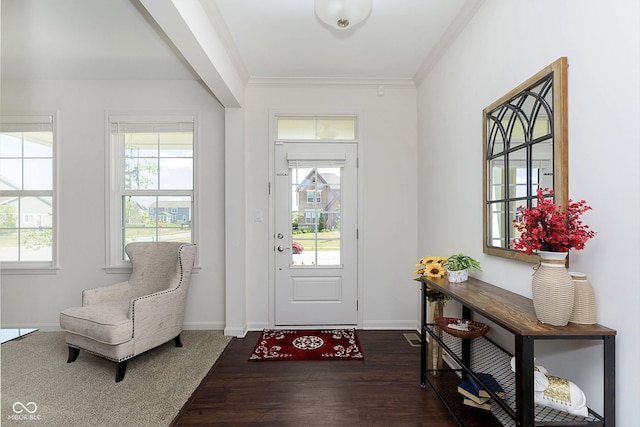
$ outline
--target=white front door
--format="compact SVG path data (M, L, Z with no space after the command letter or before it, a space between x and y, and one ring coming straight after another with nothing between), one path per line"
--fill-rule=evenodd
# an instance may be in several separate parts
M357 325L357 145L353 143L287 143L277 142L275 149L275 231L274 235L275 267L275 326L338 325Z

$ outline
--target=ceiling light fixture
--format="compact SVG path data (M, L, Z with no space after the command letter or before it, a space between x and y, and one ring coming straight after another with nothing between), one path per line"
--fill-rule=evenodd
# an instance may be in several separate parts
M341 30L349 29L357 25L366 19L372 11L372 0L315 0L315 14L321 21L334 28Z

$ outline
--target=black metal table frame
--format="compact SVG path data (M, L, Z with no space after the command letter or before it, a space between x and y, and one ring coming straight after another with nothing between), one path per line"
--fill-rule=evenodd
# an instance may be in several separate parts
M534 414L534 345L536 340L603 340L604 400L604 412L602 416L589 409L589 413L599 419L601 422L580 425L615 427L615 335L561 336L534 336L524 335L513 333L515 339L516 389L516 403L515 414L501 399L496 399L500 404L515 420L517 425L525 427L537 425L558 425L547 423L540 423L536 424ZM428 334L441 345L445 345L435 335L430 332L427 323L427 282L421 281L421 355L420 386L425 389L427 382L427 348L426 335ZM461 364L464 373L473 375L470 368L471 362L470 340L462 340L462 357ZM459 301L462 305L462 317L469 320L472 310Z

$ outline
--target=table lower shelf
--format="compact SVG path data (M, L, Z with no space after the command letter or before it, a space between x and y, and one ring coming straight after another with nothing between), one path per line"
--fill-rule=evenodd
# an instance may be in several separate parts
M492 400L491 411L466 406L462 402L462 396L456 391L461 380L462 370L452 358L445 355L454 354L458 359L462 359L462 340L442 331L434 324L426 325L431 332L436 334L441 332L442 339L446 347L443 347L445 353L444 359L450 367L440 371L430 370L425 371L427 381L445 404L460 425L473 427L478 426L516 426L515 420L496 402ZM515 375L510 368L510 361L512 356L489 340L483 337L471 340L471 371L489 373L495 378L505 391L505 396L503 400L515 413ZM535 414L536 425L540 424L576 426L600 426L604 423L596 416L591 415L585 418L549 408L544 406L536 405L534 410Z
M433 389L459 424L468 427L499 427L504 425L495 417L492 411L471 407L463 404L463 400L457 389L461 379L457 371L450 370L444 370L440 371L427 371L427 382Z

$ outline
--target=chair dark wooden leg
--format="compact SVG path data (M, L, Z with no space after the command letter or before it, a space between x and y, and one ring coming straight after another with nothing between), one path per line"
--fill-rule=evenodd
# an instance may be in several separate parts
M181 340L180 335L179 335L174 338L174 342L177 348L178 347L183 347Z
M122 381L125 375L127 366L127 361L122 361L117 363L117 367L116 376L115 382L119 382Z
M80 349L75 347L69 346L68 347L68 351L69 351L67 363L71 363L75 361L79 355Z

